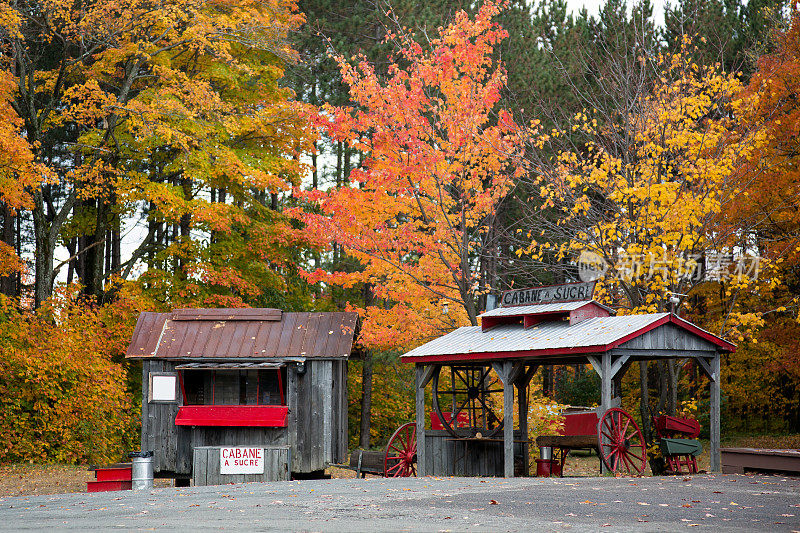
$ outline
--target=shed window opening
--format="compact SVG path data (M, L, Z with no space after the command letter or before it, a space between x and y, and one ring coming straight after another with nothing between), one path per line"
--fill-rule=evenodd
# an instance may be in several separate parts
M184 405L229 405L252 406L265 405L286 406L286 399L284 385L286 381L286 367L268 369L250 370L195 370L189 369L181 372L181 381L184 397Z

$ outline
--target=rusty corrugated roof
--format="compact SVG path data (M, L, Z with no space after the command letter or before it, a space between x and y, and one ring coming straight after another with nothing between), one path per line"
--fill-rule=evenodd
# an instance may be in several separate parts
M133 358L193 359L288 358L346 358L350 354L358 314L350 312L311 312L285 313L275 309L205 309L201 310L177 310L172 313L141 313L126 355Z

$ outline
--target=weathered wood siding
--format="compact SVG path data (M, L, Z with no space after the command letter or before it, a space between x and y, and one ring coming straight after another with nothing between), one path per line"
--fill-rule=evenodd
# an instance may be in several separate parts
M289 465L290 461L290 451L288 446L264 447L264 457L265 469L263 474L220 474L220 447L214 446L200 446L193 449L193 462L192 481L194 486L217 485L231 483L281 481L290 479Z
M451 434L444 430L425 430L425 453L427 465L427 475L440 476L485 476L504 477L504 445L502 440L488 441L471 441L467 442L454 440ZM514 449L515 465L524 464L523 443L514 442ZM521 440L521 433L515 430L515 440Z
M342 360L306 361L306 373L298 374L294 365L288 369L289 411L289 431L288 442L292 450L293 463L292 472L307 473L325 469L329 464L346 462L347 456L347 362Z
M305 373L298 375L295 365L288 365L286 394L289 410L287 428L213 427L184 427L175 425L175 419L183 399L178 390L178 403L148 403L149 372L176 372L175 367L178 363L160 360L144 360L143 365L143 388L141 449L154 451L154 474L188 476L192 474L193 450L200 447L215 446L289 446L292 461L291 472L308 473L325 469L329 464L346 462L347 456L347 362L343 360L326 360L306 361Z
M671 323L667 323L634 338L620 345L619 348L627 349L656 350L693 350L708 351L712 352L716 351L717 346L705 339L680 328Z

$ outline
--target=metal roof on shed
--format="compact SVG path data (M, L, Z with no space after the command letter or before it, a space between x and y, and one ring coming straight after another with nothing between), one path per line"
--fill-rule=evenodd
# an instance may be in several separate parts
M347 358L351 350L358 314L349 312L310 312L286 313L273 309L215 309L211 310L177 310L172 313L141 313L125 357L171 359L229 359L252 358L262 359L287 358Z
M577 301L523 306L499 307L481 314L480 317L512 316L533 315L562 312L568 312L574 310L579 309L588 305L596 305L608 311L612 314L616 312L610 308L592 300Z
M481 358L494 359L502 357L514 358L599 353L614 348L663 324L672 323L684 330L686 334L699 336L711 342L721 350L732 351L733 345L668 312L655 314L615 316L593 318L571 325L563 320L542 322L525 330L521 324L500 325L484 332L480 326L463 327L412 350L401 357L408 362L455 362Z

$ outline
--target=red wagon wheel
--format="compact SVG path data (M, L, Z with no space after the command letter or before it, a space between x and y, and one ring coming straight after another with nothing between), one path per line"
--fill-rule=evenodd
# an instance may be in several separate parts
M405 477L416 476L417 449L416 430L416 422L410 422L399 427L390 438L387 444L384 457L384 477Z
M646 449L644 439L638 426L627 412L619 408L611 408L605 412L598 424L598 443L601 458L605 465L614 473L623 472L628 475L640 474L644 471L646 460Z

